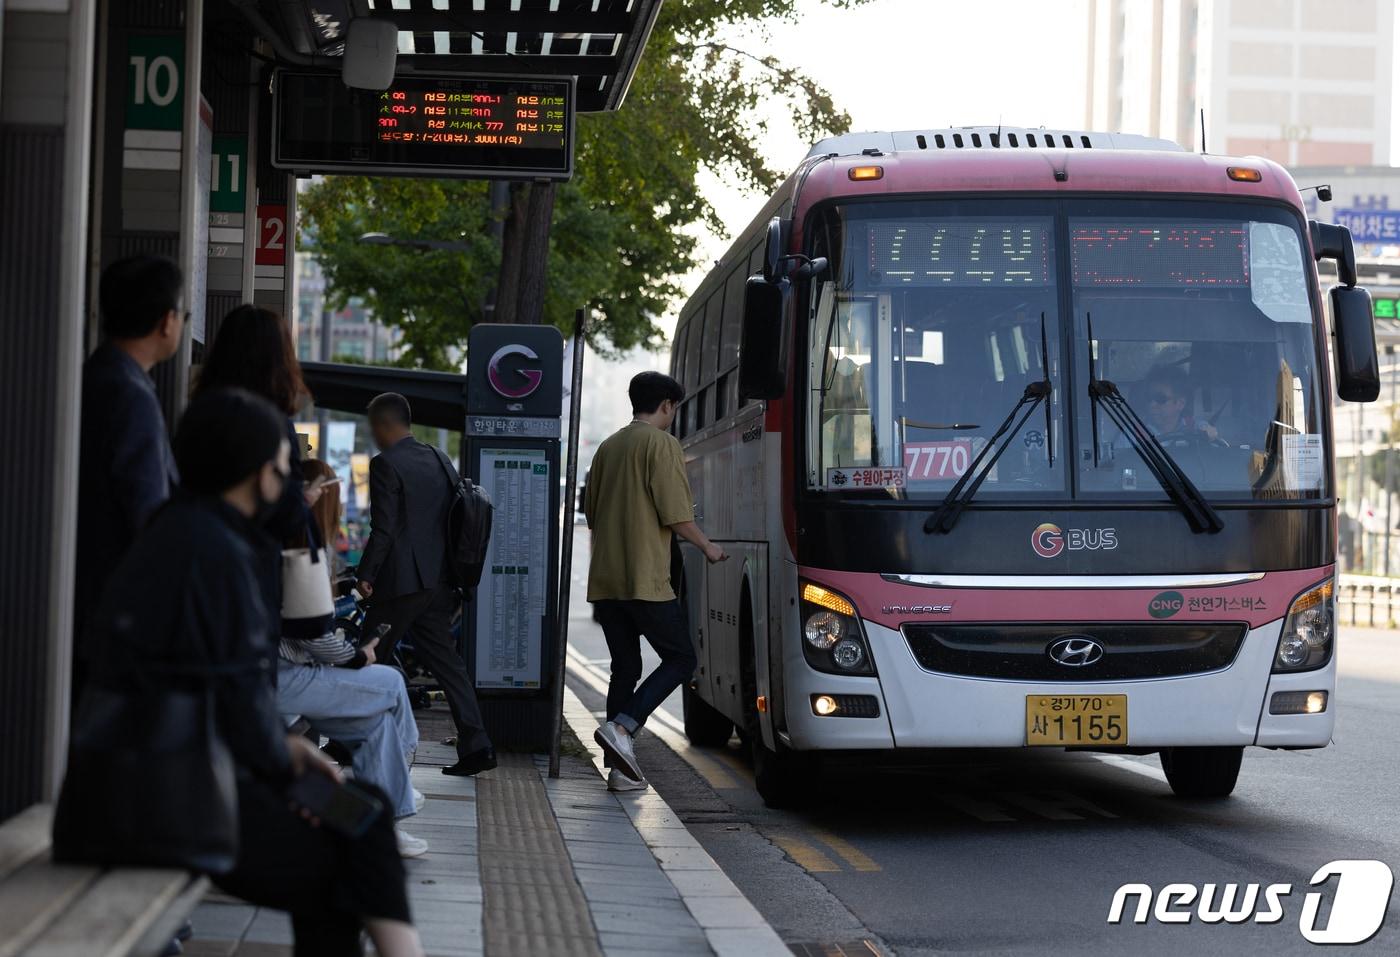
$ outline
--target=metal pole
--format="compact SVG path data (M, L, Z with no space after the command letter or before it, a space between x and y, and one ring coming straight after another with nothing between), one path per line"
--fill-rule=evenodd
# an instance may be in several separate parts
M1360 545L1358 559L1358 572L1372 572L1369 543L1366 539L1367 535L1362 523L1366 490L1365 458L1363 448L1364 411L1361 403L1355 403L1356 454L1357 496L1355 504L1357 523L1357 539Z
M559 777L567 641L571 585L579 435L581 412L581 389L585 343L585 310L578 309L575 318L570 414L567 454L565 493L561 547L560 583L557 616L558 627L554 701L548 775L551 779Z
M322 362L332 362L332 328L333 314L324 301L321 313L319 344L319 357ZM318 432L317 441L317 457L324 462L329 462L326 446L328 441L329 414L327 409L317 409ZM323 298L329 293L323 288Z
M1394 358L1395 349L1393 345L1387 345L1385 349L1391 388L1389 416L1390 420L1387 432L1388 445L1385 469L1385 491L1386 495L1383 572L1388 578L1391 573L1391 538L1393 525L1392 504L1394 493L1396 406L1396 386L1397 382Z

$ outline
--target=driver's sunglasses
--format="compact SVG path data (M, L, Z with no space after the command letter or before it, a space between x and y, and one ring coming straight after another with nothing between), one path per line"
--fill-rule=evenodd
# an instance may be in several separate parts
M1155 392L1150 397L1151 404L1167 404L1175 400L1175 396L1169 393L1163 392Z

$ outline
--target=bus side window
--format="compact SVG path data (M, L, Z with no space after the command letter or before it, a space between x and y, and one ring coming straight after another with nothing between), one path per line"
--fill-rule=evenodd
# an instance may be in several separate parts
M760 274L763 269L763 255L764 251L762 241L754 246L750 253L749 258L748 272L749 276Z
M747 259L738 263L728 277L725 288L717 372L725 373L734 368L738 360L740 329L742 323L743 303L747 278Z
M727 414L726 404L728 391L728 382L730 375L727 371L718 378L714 391L714 421L718 422L725 418Z
M709 298L705 307L705 322L700 351L701 363L698 383L705 384L714 379L718 371L717 364L721 341L724 299L724 287L720 286Z
M686 343L686 356L684 370L684 377L681 381L687 396L693 396L700 384L701 347L707 333L705 321L705 311L703 303L691 317L688 323L688 335Z
M682 317L678 322L677 330L674 337L672 377L684 385L686 377L685 367L688 354L686 345L690 327L687 317Z

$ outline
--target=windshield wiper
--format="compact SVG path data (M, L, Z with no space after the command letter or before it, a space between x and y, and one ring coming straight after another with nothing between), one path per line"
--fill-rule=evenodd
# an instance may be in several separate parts
M1041 313L1042 380L1028 384L1019 400L955 485L950 490L937 511L927 519L924 528L925 533L938 532L943 535L951 532L966 505L975 495L1011 442L1040 403L1045 402L1047 411L1047 428L1046 439L1047 455L1052 465L1054 460L1050 403L1052 388L1049 373L1045 313Z
M1092 363L1089 393L1095 421L1098 405L1102 405L1169 496L1185 515L1194 532L1218 532L1224 527L1221 517L1128 402L1113 381L1098 378ZM1092 356L1093 343L1091 338L1090 347Z
M1021 428L1040 403L1047 400L1051 393L1051 383L1047 379L1027 384L1022 396L991 438L974 459L971 465L949 492L936 512L926 522L923 530L927 533L937 532L945 534L952 530L965 506L973 497Z

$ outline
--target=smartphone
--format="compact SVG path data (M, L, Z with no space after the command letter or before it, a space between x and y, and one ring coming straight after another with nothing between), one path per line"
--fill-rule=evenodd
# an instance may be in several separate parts
M288 797L298 806L306 809L319 819L322 825L353 838L361 837L383 811L382 802L350 781L338 783L325 774L309 771L296 778L288 792Z

